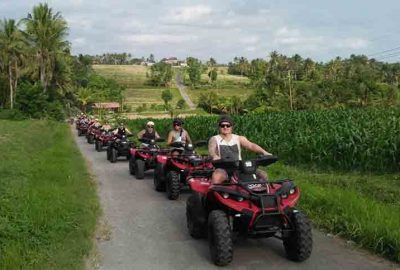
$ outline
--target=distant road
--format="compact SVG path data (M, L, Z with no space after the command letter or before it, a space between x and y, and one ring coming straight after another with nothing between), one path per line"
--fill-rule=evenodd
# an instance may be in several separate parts
M102 260L100 270L195 270L205 269L267 270L365 270L396 269L391 263L348 246L344 241L328 237L317 230L313 231L314 243L314 249L310 259L302 263L296 263L286 259L283 246L278 239L238 239L234 246L234 255L232 263L226 267L215 267L211 261L209 253L207 240L196 240L190 237L186 227L185 202L190 192L184 192L178 201L171 201L167 200L165 193L156 192L153 187L152 170L146 172L144 180L137 180L129 174L127 161L122 159L113 165L107 161L105 152L98 153L94 150L94 146L87 144L84 137L75 137L78 146L83 155L88 161L92 170L98 181L98 188L104 215L112 229L111 240L98 242L98 247ZM75 129L71 128L75 134Z
M183 80L181 72L177 72L176 77L176 84L179 90L182 97L186 102L191 110L197 109L195 105L190 98L186 91L186 88L183 82Z

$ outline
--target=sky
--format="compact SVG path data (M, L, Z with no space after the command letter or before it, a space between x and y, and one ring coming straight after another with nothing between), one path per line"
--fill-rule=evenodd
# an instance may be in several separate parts
M69 38L73 54L100 54L110 52L129 52L135 57L147 56L152 52L156 59L175 56L181 59L191 56L206 60L213 56L219 63L227 63L237 56L243 56L250 59L259 58L267 58L272 50L290 56L298 53L303 57L309 57L316 61L328 61L338 56L347 58L352 54L364 54L383 61L396 62L400 61L400 9L400 0L346 0L325 1L321 0L232 0L188 1L166 0L117 0L113 1L99 0L48 0L48 4L55 12L59 11L69 24ZM0 0L0 18L10 18L19 19L27 16L33 6L43 1L25 0ZM398 49L385 53L380 53L394 48Z

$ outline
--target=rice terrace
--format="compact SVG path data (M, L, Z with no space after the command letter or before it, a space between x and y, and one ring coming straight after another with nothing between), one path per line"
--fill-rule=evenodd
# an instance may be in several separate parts
M46 3L4 0L0 7L0 270L27 269L83 270L156 269L372 269L400 270L400 48L396 20L400 4L391 0L384 5L370 1L335 2L307 1L288 2L238 1L149 1L50 1Z

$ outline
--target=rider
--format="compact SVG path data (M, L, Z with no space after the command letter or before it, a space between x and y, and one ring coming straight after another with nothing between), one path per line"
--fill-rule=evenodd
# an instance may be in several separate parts
M159 139L160 137L156 130L155 131L154 125L155 125L153 121L148 121L146 124L145 129L141 130L137 135L139 140L140 139L150 139L156 140L154 139Z
M230 161L236 161L241 160L241 147L245 148L253 152L264 155L271 155L271 154L258 145L249 141L246 137L237 135L232 133L234 124L232 119L228 115L223 115L218 119L219 134L214 136L210 138L208 148L209 154L213 160ZM211 180L211 184L220 184L229 179L228 178L227 172L223 169L218 168L213 172Z
M173 121L173 129L169 132L167 140L168 145L172 145L174 143L179 142L183 143L183 147L187 144L192 143L191 139L187 131L182 127L184 123L184 121L183 120L179 118L175 118ZM181 149L176 148L172 151L172 155L178 155Z
M124 135L131 134L133 134L128 130L129 129L125 127L124 123L120 123L120 126L112 132L114 133L114 134L119 136L120 137Z

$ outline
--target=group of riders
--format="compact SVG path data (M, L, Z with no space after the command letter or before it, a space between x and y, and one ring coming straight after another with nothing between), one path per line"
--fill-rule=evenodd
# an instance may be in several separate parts
M208 153L212 160L231 161L242 160L241 152L243 148L255 153L263 155L273 155L258 145L250 141L245 137L233 133L234 123L232 119L227 115L222 115L218 120L218 134L210 138L208 142ZM189 133L187 130L183 128L184 122L182 118L174 118L172 124L172 128L169 132L167 138L167 144L170 146L178 141L184 145L192 143ZM102 125L97 118L92 117L88 117L84 114L82 114L78 117L78 121L85 121L89 126L93 125L98 128L102 128L106 132L113 132L117 137L123 135L132 134L132 132L121 122L117 128L113 128L107 121ZM142 139L155 140L160 138L160 136L156 130L154 121L148 121L143 129L137 133L137 138ZM229 179L228 178L227 172L223 169L216 169L212 175L211 180L212 184L219 184Z

